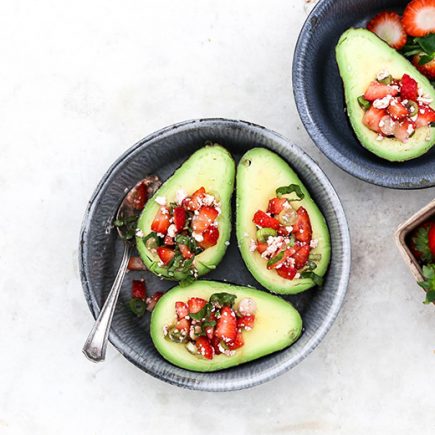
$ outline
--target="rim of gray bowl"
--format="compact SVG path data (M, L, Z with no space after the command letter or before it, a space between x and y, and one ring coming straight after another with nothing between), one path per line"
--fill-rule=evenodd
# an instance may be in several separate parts
M304 61L307 57L308 52L307 48L311 37L311 29L317 24L317 16L323 14L337 0L319 0L307 17L303 25L298 37L294 52L292 68L292 74L293 92L298 112L307 132L313 141L325 156L340 168L351 175L363 181L376 185L393 189L404 190L425 189L435 185L435 173L425 176L423 181L420 177L411 178L398 175L381 177L378 175L372 174L369 168L363 168L359 165L355 164L347 155L340 153L334 148L313 119L313 115L308 106L306 96L306 84L304 80Z
M351 256L351 246L348 226L343 207L335 190L327 177L314 160L300 148L278 133L256 124L246 121L221 118L205 118L184 121L161 129L140 140L120 156L108 169L97 186L87 206L80 233L79 248L79 268L82 285L87 304L94 318L98 315L100 308L90 288L85 269L86 260L84 254L86 242L86 235L93 211L97 204L96 200L109 179L111 174L126 158L140 147L146 146L156 139L162 139L187 129L194 129L205 124L231 128L235 126L255 130L259 133L281 144L284 148L291 148L293 153L307 164L326 189L334 209L341 233L343 250L342 271L332 304L322 323L306 343L299 353L292 357L260 372L253 378L231 379L203 382L199 384L194 381L195 371L191 379L170 379L150 370L138 363L139 357L132 349L125 345L112 329L109 334L109 341L125 358L142 370L156 378L173 385L189 389L213 392L235 391L256 386L271 380L286 372L295 366L308 356L320 343L333 324L342 306L347 289L350 274Z

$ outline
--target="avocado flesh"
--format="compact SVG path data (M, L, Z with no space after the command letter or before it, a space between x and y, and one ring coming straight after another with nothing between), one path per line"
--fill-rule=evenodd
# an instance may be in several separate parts
M196 256L193 264L197 270L199 275L203 275L216 267L223 257L227 247L226 242L230 239L231 227L231 197L234 186L235 170L235 163L229 152L221 146L217 145L202 147L186 160L182 165L158 190L146 204L138 221L137 227L146 235L151 232L151 225L160 207L155 198L159 196L166 198L167 204L176 201L176 192L182 188L189 196L201 187L204 187L207 193L212 194L220 203L221 212L216 220L219 231L219 238L216 245L206 249L200 254ZM146 267L155 274L171 280L181 280L187 277L187 273L176 272L174 276L168 276L167 268L158 266L159 258L157 254L152 252L145 246L142 237L136 237L136 243L139 254Z
M179 367L194 371L205 372L220 370L248 362L290 346L302 333L302 320L298 312L291 304L276 296L255 289L216 282L199 280L187 287L175 287L161 297L152 313L150 331L153 342L157 350L166 360ZM211 361L192 354L187 350L184 344L175 343L164 337L163 330L165 326L174 324L176 320L175 305L177 301L187 302L188 298L195 297L203 298L208 301L211 295L218 292L225 292L237 295L236 304L243 298L248 297L254 299L257 305L257 310L255 314L255 323L252 330L243 332L244 345L231 356L221 354L214 356Z
M395 162L406 161L420 156L428 151L435 143L435 128L429 126L417 128L413 136L405 143L393 138L384 137L381 141L377 140L378 134L365 126L362 122L364 111L358 104L357 98L365 93L371 81L375 80L378 72L386 69L392 77L400 79L405 73L414 78L423 90L433 100L430 107L435 108L435 90L431 85L428 79L421 74L409 61L373 33L365 29L356 29L350 28L341 36L336 47L336 59L343 82L348 116L357 137L363 146L373 153L382 158Z
M282 294L295 294L315 286L314 282L310 278L288 280L279 276L275 270L268 270L266 266L267 261L257 251L251 252L250 248L251 240L256 240L256 226L252 221L254 215L257 210L267 211L269 199L276 197L276 188L292 184L296 184L300 186L304 195L304 199L300 201L291 201L292 206L296 209L302 206L307 210L310 218L313 233L312 238L318 240L318 246L311 250L311 254L321 254L321 261L316 261L317 266L314 272L321 277L326 273L330 258L330 240L328 228L324 218L317 206L311 198L309 193L296 174L284 160L276 154L264 148L253 148L245 154L239 162L237 174L237 215L236 232L241 255L247 267L257 281L272 292Z

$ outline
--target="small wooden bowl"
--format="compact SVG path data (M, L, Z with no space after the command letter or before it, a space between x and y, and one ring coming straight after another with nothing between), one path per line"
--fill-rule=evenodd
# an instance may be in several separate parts
M395 240L401 254L411 271L411 272L417 281L423 281L422 269L415 257L412 253L407 244L408 235L421 224L426 221L434 215L435 215L435 200L433 200L403 223L398 227L395 233Z

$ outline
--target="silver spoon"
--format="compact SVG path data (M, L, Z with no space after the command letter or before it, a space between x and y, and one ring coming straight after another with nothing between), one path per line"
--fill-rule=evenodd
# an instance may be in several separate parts
M146 202L153 194L157 190L161 183L157 176L148 176L138 183L127 193L117 211L115 222L118 222L117 229L118 233L124 243L123 257L116 276L109 294L87 339L83 348L83 352L88 359L94 362L104 361L106 352L109 332L116 305L131 253L134 246L134 238L136 221ZM124 226L119 224L125 222Z

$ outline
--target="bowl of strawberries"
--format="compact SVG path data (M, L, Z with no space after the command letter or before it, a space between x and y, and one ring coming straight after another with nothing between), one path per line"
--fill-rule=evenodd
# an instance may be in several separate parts
M301 119L312 139L324 154L345 171L365 181L385 187L400 189L426 188L435 185L435 0L321 0L312 10L303 27L296 45L293 62L293 86L296 103Z

